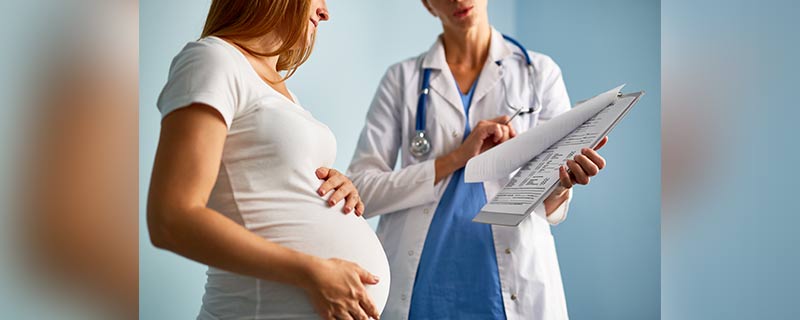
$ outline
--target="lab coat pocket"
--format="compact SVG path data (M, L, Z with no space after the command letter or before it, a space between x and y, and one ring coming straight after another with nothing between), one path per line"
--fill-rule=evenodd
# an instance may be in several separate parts
M537 113L533 113L528 115L529 117L529 121L526 122L530 129L538 125L539 114L541 114L538 111Z
M517 132L519 134L528 130L534 127L538 124L539 114L538 112L536 113L526 113L518 115L512 119L512 124L514 128ZM507 114L510 116L514 114L516 110L506 107L505 106L506 112L502 114Z
M517 116L519 119L517 123L516 123L518 131L522 132L534 127L538 124L539 114L538 112L536 113L528 113Z

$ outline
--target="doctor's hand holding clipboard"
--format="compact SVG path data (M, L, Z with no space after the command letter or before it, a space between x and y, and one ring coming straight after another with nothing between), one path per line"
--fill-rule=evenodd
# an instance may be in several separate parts
M544 205L548 213L552 212L562 203L568 200L569 196L569 190L576 184L586 185L590 183L590 179L606 166L606 160L596 152L607 143L609 137L605 137L593 148L583 148L580 154L575 156L573 159L567 160L567 163L559 168L559 183L556 188L544 201Z

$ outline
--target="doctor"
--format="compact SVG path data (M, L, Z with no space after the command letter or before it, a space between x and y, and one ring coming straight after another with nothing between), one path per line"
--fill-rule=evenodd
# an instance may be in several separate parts
M371 106L348 174L354 181L366 206L365 217L381 216L378 231L391 265L391 290L382 318L390 319L567 319L567 311L550 224L557 224L565 219L573 183L585 184L604 167L605 161L595 150L587 149L560 168L560 184L539 209L517 227L502 227L475 223L471 220L508 180L464 183L463 168L470 158L568 110L570 103L559 67L547 56L526 50L512 39L506 39L488 22L487 1L422 0L424 5L432 15L442 20L443 32L428 52L391 66L383 77ZM399 155L401 169L393 170ZM505 124L518 109L521 113Z

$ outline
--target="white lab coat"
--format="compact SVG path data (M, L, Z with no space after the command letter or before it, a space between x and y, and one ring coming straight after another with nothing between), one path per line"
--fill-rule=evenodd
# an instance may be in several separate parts
M378 232L391 266L391 285L389 298L381 319L407 319L417 269L428 230L439 200L449 182L449 177L434 185L435 174L434 159L455 150L462 142L466 118L454 78L446 62L442 42L438 39L428 52L391 66L382 79L368 113L348 174L354 181L366 206L365 217L380 216ZM492 226L493 236L505 311L508 319L567 319L567 311L558 263L549 223L555 224L566 218L567 203L546 219L543 205L517 227ZM516 101L523 101L530 107L530 85L524 59L516 46L505 41L497 30L492 29L489 54L475 89L469 116L472 128L479 120L512 114L513 110L505 102L503 94L509 94ZM513 126L519 133L538 123L542 123L569 109L570 104L559 66L547 56L529 51L535 70L535 84L543 106L539 115L523 115L513 119ZM423 67L433 69L430 81L431 93L428 97L426 127L432 146L430 154L418 160L408 152L410 139L415 131L415 119ZM483 182L487 197L491 199L509 180ZM509 93L503 92L502 77L506 77ZM393 170L399 155L401 169ZM502 67L495 64L502 59Z

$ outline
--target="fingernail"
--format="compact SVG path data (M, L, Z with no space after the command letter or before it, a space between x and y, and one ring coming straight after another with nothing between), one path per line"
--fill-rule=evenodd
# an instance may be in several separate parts
M352 210L352 208L347 206L345 207L344 208L345 212L349 212L348 213Z
M319 189L318 192L319 195L324 195L324 191L321 189Z
M373 281L377 283L378 281L379 283L380 278L376 275L373 275Z

